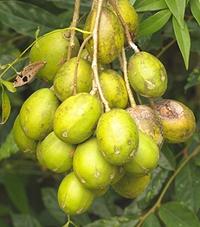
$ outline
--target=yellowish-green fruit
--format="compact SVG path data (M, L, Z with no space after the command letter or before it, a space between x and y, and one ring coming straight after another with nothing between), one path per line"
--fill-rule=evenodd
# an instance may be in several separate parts
M43 69L41 69L37 75L42 79L49 82L53 82L54 77L57 71L66 60L67 56L69 41L69 31L68 31L64 29L58 29L46 34L43 36L37 39L36 42L31 49L29 57L31 62L42 61L46 62L46 64ZM78 52L80 46L78 40L75 36L75 44L73 48L72 49L72 56L76 56Z
M122 179L115 184L113 185L113 189L119 194L123 197L130 199L133 199L140 195L145 190L148 185L150 181L150 175L147 175L138 177L133 175L126 174Z
M17 116L17 117L14 124L13 129L13 134L15 142L20 150L24 152L34 152L36 149L36 142L32 139L31 139L25 135L25 134L21 127L19 119L19 116Z
M157 145L150 136L147 135L141 132L139 132L139 143L137 151L131 161L125 164L124 167L126 171L127 172L136 175L141 175L141 176L146 174L153 170L158 165L159 157L159 149Z
M92 138L77 146L73 160L73 168L74 172L78 178L83 184L86 187L90 189L103 189L109 185L114 177L116 167L115 167L106 161L99 150L96 138Z
M73 95L74 86L75 70L77 62L77 57L75 57L66 62L58 71L54 80L54 91L58 98L62 101ZM91 66L90 65L88 61L81 59L80 58L77 70L76 91L78 93L84 92L88 92L91 90L92 86L92 79L93 79Z
M98 40L98 59L100 63L105 64L111 63L111 62L117 58L121 51L124 44L124 32L121 24L119 20L115 14L109 9L103 6L99 25ZM94 26L97 14L97 12L96 8L94 8L87 17L85 25L84 30L89 31L93 31ZM86 47L90 54L94 53L93 52L93 40L91 40L87 43ZM88 35L89 34L84 34L84 40Z
M137 127L134 121L131 117L125 110L119 109L114 109L109 112L103 114L99 120L96 132L97 139L100 150L107 161L114 165L121 165L127 162L133 157L138 145L138 132Z
M104 195L109 189L109 186L105 187L107 188L93 190L91 191L94 193L95 197L100 197Z
M94 193L84 187L80 181L77 178L73 172L72 172L63 179L59 187L58 192L58 202L61 209L66 213L72 215L80 214L83 213L88 210L92 203L94 198Z
M120 167L116 168L115 174L113 180L112 179L111 184L115 184L116 183L124 176L125 172L125 171L123 166L118 166Z
M54 94L53 91L47 88L42 88L33 93L23 104L19 115L21 127L26 135L27 136L34 140L40 140L42 139L52 131L53 127L53 121L55 112L59 104L58 100Z
M128 70L128 75L130 83L133 89L142 96L149 97L153 98L162 96L166 90L167 86L167 74L164 65L154 56L146 52L140 52L135 54L129 59Z
M179 143L187 141L193 134L195 130L196 126L195 117L192 111L186 106L180 102L172 100L166 99L167 100L162 100L158 102L155 104L155 108L157 112L161 122L163 131L163 136L168 142L173 143Z
M148 106L144 105L136 105L138 106L128 108L127 111L128 111L135 121L137 125L139 130L148 135L151 136L154 141L160 146L162 145L163 141L162 131L161 127L162 127L159 121L159 117L157 116L156 115L155 111Z
M100 73L100 81L101 87L103 91L104 96L108 102L109 103L109 107L114 108L122 108L122 109L126 107L128 102L128 97L126 88L125 83L123 79L118 73L113 70L105 70Z
M55 115L54 122L54 131L57 136L62 140L69 143L73 144L77 144L82 142L89 138L93 134L97 124L99 118L102 112L102 107L101 103L98 98L87 93L80 93L70 97L63 102L58 108Z
M72 168L73 156L75 150L75 146L68 143L65 143L58 138L54 133L55 132L51 132L40 144L39 148L37 150L37 157L39 157L38 161L39 161L42 166L53 171L57 173L62 173L67 171Z

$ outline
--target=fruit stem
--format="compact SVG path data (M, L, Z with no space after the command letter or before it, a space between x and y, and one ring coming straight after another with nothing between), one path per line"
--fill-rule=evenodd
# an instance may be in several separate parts
M139 48L137 46L132 40L131 33L130 35L129 29L121 14L119 10L119 8L117 4L116 0L109 0L110 3L113 7L118 17L119 18L122 25L124 29L127 40L129 45L134 51L136 53L140 52Z
M78 22L80 9L80 0L75 0L74 6L74 10L72 22L70 26L71 27L73 28L76 27ZM73 30L70 30L70 42L68 48L67 60L68 60L71 58L72 50L73 46L74 48L75 42L74 40L75 36L75 29L71 29Z
M94 45L92 65L94 79L94 83L95 83L91 92L92 95L96 93L96 90L98 90L100 97L101 100L105 107L105 112L111 111L107 101L104 96L101 88L99 79L98 70L98 34L99 25L101 14L101 12L104 0L98 0L97 2L96 0L94 4L97 6L97 13L95 21L95 23L92 35L93 37L93 41Z

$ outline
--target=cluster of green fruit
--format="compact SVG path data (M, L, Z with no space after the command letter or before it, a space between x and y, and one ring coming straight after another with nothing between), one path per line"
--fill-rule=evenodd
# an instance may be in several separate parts
M74 86L74 78L77 60L77 52L80 48L78 39L75 37L75 44L72 49L72 58L66 62L69 39L67 30L63 29L51 32L38 39L30 51L30 62L45 61L46 65L38 73L39 77L54 84L51 88L42 88L33 93L24 103L14 125L14 136L16 143L22 151L31 151L36 152L37 159L42 166L57 173L68 173L62 181L58 190L58 201L61 208L68 214L79 214L85 212L90 206L96 196L104 195L111 184L115 191L125 198L134 198L144 191L150 180L151 172L158 165L160 149L164 139L168 142L177 143L186 141L193 133L195 129L195 119L191 110L182 103L172 100L163 100L155 102L153 110L150 106L143 105L129 106L127 88L122 76L117 72L111 69L99 70L99 77L101 88L111 110L105 113L98 94L90 95L93 82L93 73L90 62L80 57L77 73L76 95L73 94ZM129 60L128 67L128 76L132 89L140 95L149 98L157 98L163 95L167 87L167 75L163 65L157 58L150 54L142 51L134 54ZM117 58L125 44L123 28L112 6L103 6L99 25L98 60L100 64L108 64ZM138 21L137 14L128 0L117 0L119 10L132 35L136 33ZM96 16L96 8L94 7L86 20L85 31L92 31ZM91 39L85 47L91 56L93 52L93 40Z

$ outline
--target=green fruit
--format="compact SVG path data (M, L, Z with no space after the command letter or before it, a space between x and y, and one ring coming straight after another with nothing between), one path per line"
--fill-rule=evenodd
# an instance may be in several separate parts
M139 130L148 135L160 146L162 145L163 141L163 139L161 127L158 117L153 109L152 110L149 106L143 105L136 105L138 106L128 108L127 110L135 121L137 125Z
M99 148L106 160L112 164L117 165L121 165L129 161L133 156L137 148L138 142L138 133L136 125L134 121L131 117L125 110L119 109L114 109L109 112L103 114L99 120L96 132L97 139Z
M109 186L105 187L107 188L93 190L91 191L94 193L95 197L100 197L104 195L109 189Z
M34 140L39 140L43 139L46 135L52 131L53 127L53 121L55 112L59 104L58 100L54 94L51 90L47 88L43 88L38 90L31 95L23 104L19 115L21 127L26 135L27 136Z
M77 60L77 58L72 58L63 65L58 71L54 80L54 91L58 98L62 101L73 95L73 91L74 87L73 82L74 84L75 71ZM86 60L80 59L77 71L77 85L76 89L77 93L85 92L89 92L92 88L92 79L93 79L91 66L90 65Z
M103 189L109 185L114 177L115 171L115 167L108 163L103 157L98 147L96 138L92 138L77 146L73 160L73 168L74 172L78 178L83 184L86 187L90 189Z
M181 103L177 101L166 99L167 100L162 100L158 102L155 104L155 108L157 112L161 122L163 131L163 136L168 142L173 143L179 143L187 141L193 134L195 130L196 126L195 118L193 113L188 107Z
M97 124L99 118L102 112L102 107L101 103L98 98L89 94L85 93L80 93L65 100L59 107L56 112L54 120L54 131L57 136L62 140L69 143L76 144L83 142L87 139L93 134Z
M61 209L66 213L72 215L79 214L83 213L88 210L92 203L94 198L94 194L83 186L76 177L74 173L72 172L63 179L59 187L58 192L58 202Z
M157 58L150 54L146 52L141 52L134 54L129 60L128 71L128 75L130 83L133 89L142 96L149 97L153 98L162 96L166 90L167 86L167 74L164 66L163 65Z
M115 174L113 180L112 179L111 184L115 184L116 183L124 176L125 172L124 168L121 166L117 168L116 169Z
M72 168L73 155L75 150L75 146L70 144L65 143L58 138L54 133L55 132L51 132L40 144L39 148L37 150L38 155L36 155L40 158L38 159L41 165L57 173L62 173L67 171Z
M128 102L128 96L124 80L123 79L118 73L113 70L106 70L100 73L100 82L101 86L104 96L108 102L110 107L113 108L122 108L122 109L126 107Z
M103 6L99 25L98 40L98 59L100 63L105 64L111 63L114 59L116 59L120 53L124 44L124 34L122 26L119 20L115 14L109 9ZM94 27L97 11L95 7L90 13L87 18L85 25L84 30L92 32ZM91 40L87 43L86 47L89 53L92 54L93 52L93 40ZM84 34L84 40L88 35L89 34Z
M36 142L32 139L30 139L30 138L26 136L22 128L21 127L19 119L19 116L18 116L15 121L13 128L13 134L15 142L20 150L24 152L34 152L36 149Z
M43 69L40 70L37 76L46 81L52 82L57 71L66 60L67 56L67 52L69 43L69 37L67 37L69 32L64 29L58 29L46 34L38 39L37 38L36 42L31 49L29 57L31 62L39 61L43 61L47 63L46 64ZM75 36L75 44L72 50L72 56L76 56L78 52L79 47L79 43L77 38Z
M113 189L119 194L123 197L130 199L133 199L140 195L145 190L148 185L150 181L150 175L141 176L139 177L132 175L130 175L126 174L122 179L115 184L113 185Z
M158 165L159 157L159 149L158 147L151 137L141 132L139 132L139 143L137 151L131 161L125 164L124 167L127 172L136 175L144 175L148 173L152 170Z

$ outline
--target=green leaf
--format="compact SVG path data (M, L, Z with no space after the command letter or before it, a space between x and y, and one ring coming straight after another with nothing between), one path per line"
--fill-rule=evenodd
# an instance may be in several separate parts
M28 215L20 214L12 214L12 218L13 226L16 227L42 227L38 221L33 216L26 214Z
M177 202L168 202L160 207L159 211L159 215L161 219L167 227L180 227L178 226L185 227L199 227L200 225L200 223L196 215L185 206L184 206Z
M0 218L0 226L3 227L9 227L8 224L5 223L3 219Z
M143 227L161 227L159 220L155 214L152 214L147 217L149 218L147 218L142 226Z
M102 218L105 217L103 218L108 218L112 216L112 215L108 208L106 204L106 200L105 197L100 197L96 199L93 204L91 208L92 209L90 209L93 214L97 215Z
M190 36L186 22L184 22L184 27L182 28L177 21L175 17L174 16L172 20L173 23L173 27L176 38L178 45L183 57L186 68L187 70L189 66L189 60L191 44Z
M192 87L200 84L200 69L194 69L189 75L187 79L187 82L184 88L186 90L187 90Z
M142 36L146 36L154 33L162 28L168 21L171 15L171 13L167 8L166 10L162 10L149 17L140 23L138 36L140 37Z
M160 155L159 166L160 166L165 169L172 171L175 170L176 165L176 161L174 155L169 146L165 144L162 148L162 152L161 150Z
M10 100L8 96L3 87L2 85L2 93L1 97L2 103L2 113L0 125L3 124L5 124L9 117L10 116L11 108Z
M173 15L177 20L180 27L184 28L184 17L186 5L186 0L165 0L166 3L169 9Z
M165 0L137 0L134 5L135 8L137 12L153 11L157 10L166 9L167 7L166 2L165 4Z
M194 17L200 26L200 0L190 0L191 11Z
M8 91L12 92L12 93L16 92L16 89L13 85L13 83L5 80L0 79L0 83L4 85Z

